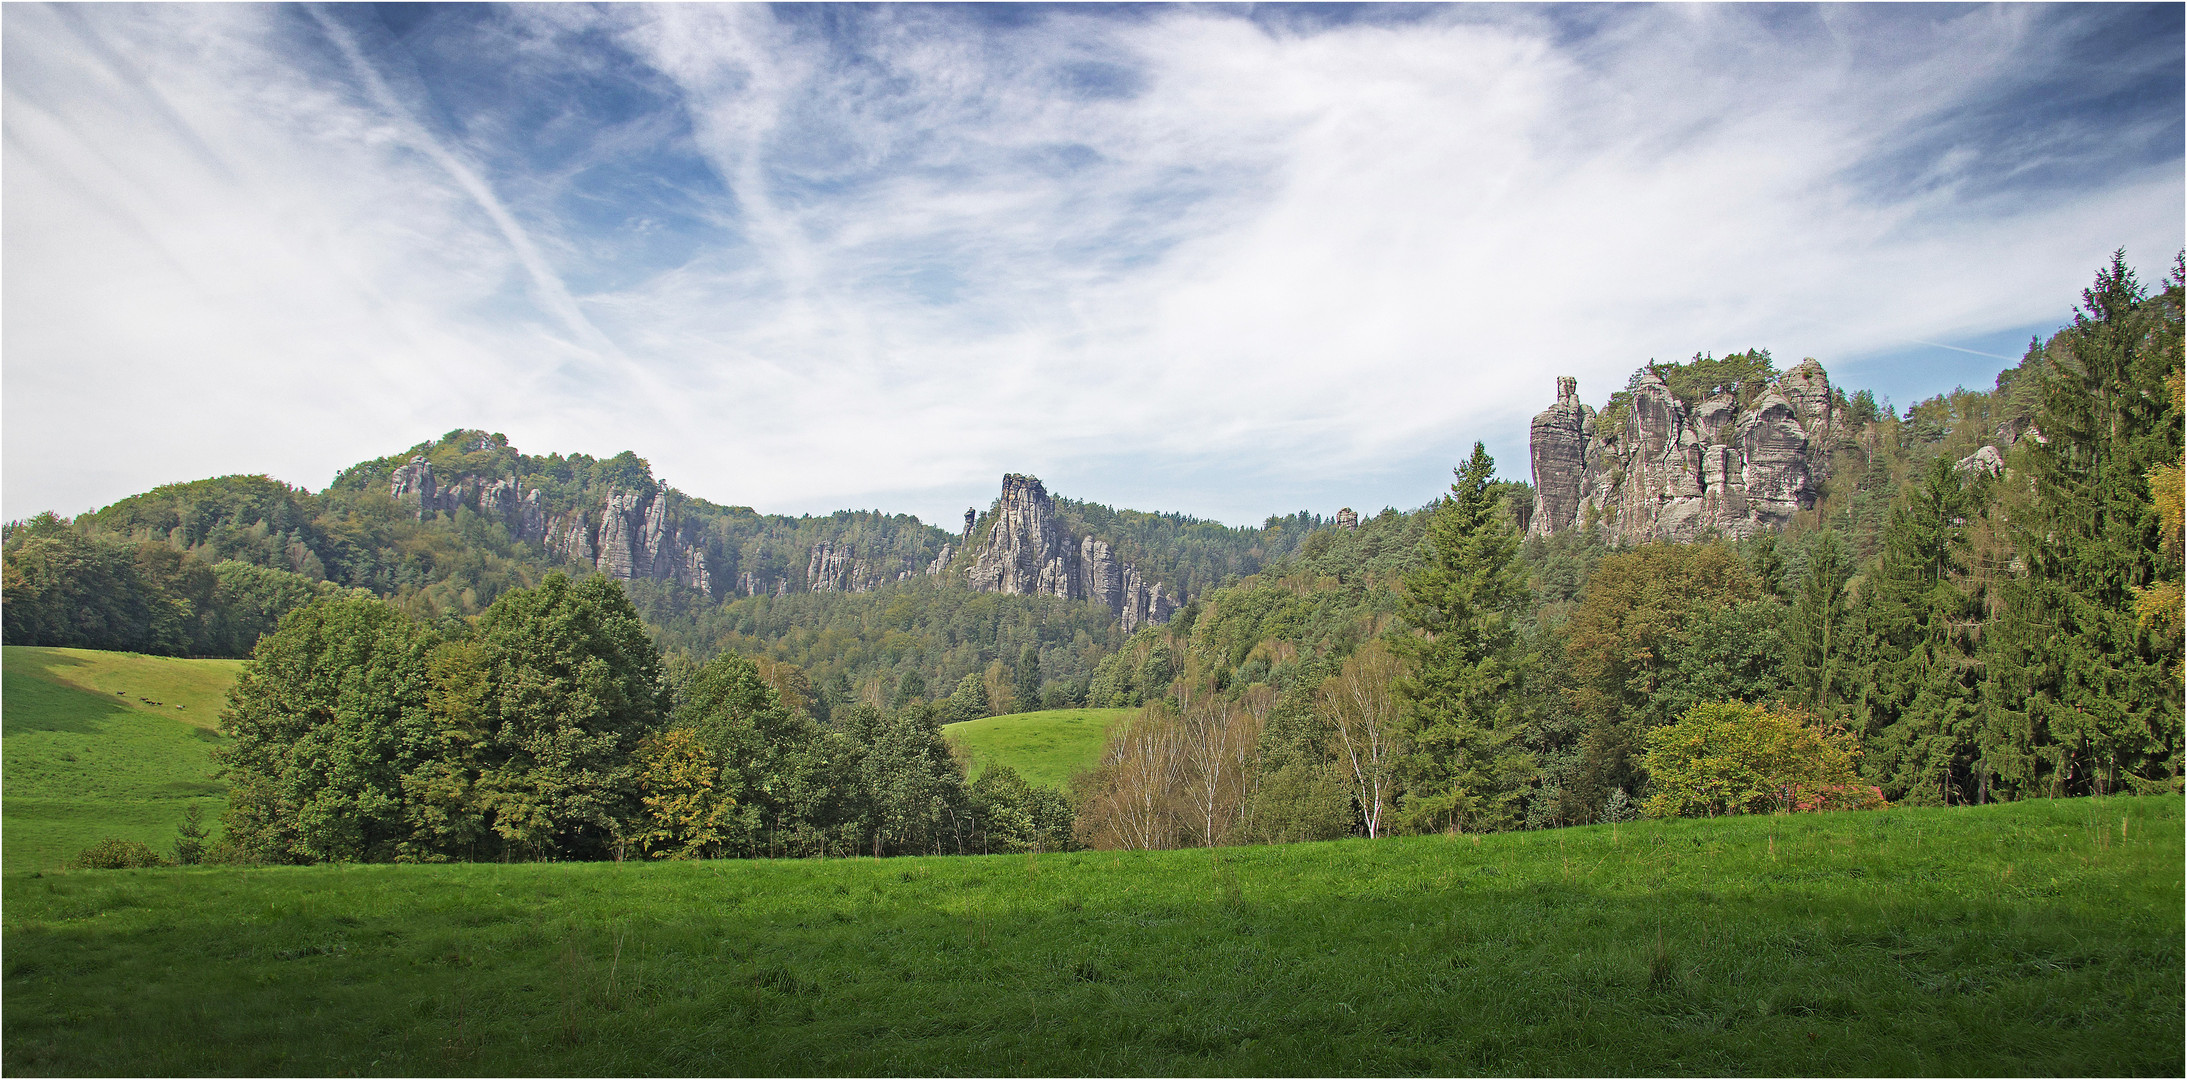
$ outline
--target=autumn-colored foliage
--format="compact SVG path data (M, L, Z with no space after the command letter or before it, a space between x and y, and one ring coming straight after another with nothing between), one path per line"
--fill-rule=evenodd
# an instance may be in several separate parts
M638 748L638 778L644 809L636 839L645 853L654 858L702 858L715 855L734 823L735 799L719 786L721 769L696 731L688 727L674 727L648 737Z
M1804 710L1787 705L1757 706L1730 701L1698 705L1677 721L1645 735L1645 763L1653 788L1642 809L1645 815L1653 818L1826 810L1879 809L1885 806L1880 790L1861 781L1854 766L1860 751L1857 736L1842 728L1821 723Z

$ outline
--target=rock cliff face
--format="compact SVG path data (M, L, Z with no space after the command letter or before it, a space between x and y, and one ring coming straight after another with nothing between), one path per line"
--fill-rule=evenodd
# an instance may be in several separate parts
M814 592L835 591L856 593L867 592L887 582L907 580L922 573L932 576L939 573L951 554L950 546L945 544L940 560L923 568L910 555L898 555L892 560L859 559L854 543L823 540L812 545L805 580L806 590ZM745 586L749 594L756 594L757 585Z
M1795 512L1812 507L1828 468L1828 451L1842 419L1823 367L1809 359L1776 378L1758 393L1718 393L1689 408L1652 367L1637 373L1625 405L1608 422L1579 400L1575 379L1559 377L1556 402L1533 419L1529 445L1537 499L1527 527L1530 535L1545 535L1597 523L1614 540L1631 543L1655 540L1691 541L1713 533L1734 539L1783 526Z
M1058 514L1054 502L1037 478L1018 474L1006 474L991 528L967 572L967 582L974 590L1015 595L1043 594L1104 603L1118 617L1127 634L1142 626L1166 623L1182 600L1165 594L1162 583L1147 581L1135 566L1120 563L1107 543L1093 536L1073 537Z
M460 477L443 482L421 455L393 471L390 492L397 499L414 501L420 515L466 507L503 522L515 539L539 541L552 555L593 566L598 572L617 579L670 581L712 593L711 573L694 524L683 522L663 487L641 492L612 491L601 510L571 512L549 519L535 491L524 490L515 480Z

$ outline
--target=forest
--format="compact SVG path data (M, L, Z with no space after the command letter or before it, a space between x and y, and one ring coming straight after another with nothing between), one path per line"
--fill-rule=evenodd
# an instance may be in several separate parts
M223 722L231 803L217 858L259 862L658 858L1188 847L1414 833L1475 833L1625 820L2180 790L2182 760L2182 318L2187 261L2149 289L2119 254L2095 276L2069 324L1980 391L1958 389L1899 411L1857 394L1819 499L1779 534L1616 547L1591 528L1521 539L1533 498L1476 444L1444 498L1343 525L1303 513L1249 530L1065 501L1064 512L1187 587L1176 618L1125 637L1104 608L1057 598L973 593L941 577L913 575L863 591L723 592L565 572L541 546L469 511L411 515L385 494L385 477L416 455L529 478L564 506L651 474L636 456L528 458L473 432L349 470L318 495L255 477L165 487L70 522L48 515L7 528L6 641L252 657ZM1057 793L991 768L972 780L939 731L950 720L1070 704L1139 709L1113 730L1099 766ZM950 533L875 512L789 520L703 504L716 578L802 562L799 545L842 536L920 564L941 557ZM1664 366L1674 390L1749 384L1774 370L1766 351Z

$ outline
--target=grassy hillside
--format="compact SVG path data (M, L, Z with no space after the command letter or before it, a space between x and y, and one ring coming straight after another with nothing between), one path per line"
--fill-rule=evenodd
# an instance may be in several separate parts
M220 739L212 730L227 687L240 669L241 661L179 659L85 650L9 646L0 650L0 785L0 865L9 871L53 867L105 836L139 840L165 852L170 846L186 805L196 802L213 821L224 806L224 786L212 780L208 752Z
M1061 789L1077 774L1098 764L1108 726L1137 711L1130 709L1076 709L1040 711L1004 715L945 725L944 736L966 747L973 754L973 775L990 764L1008 764L1030 783Z
M8 1073L625 1074L651 1073L1076 1074L2178 1074L2182 1063L2182 799L2169 796L1869 813L1681 821L1527 833L1159 853L719 863L397 866L11 873L4 877L4 1068Z

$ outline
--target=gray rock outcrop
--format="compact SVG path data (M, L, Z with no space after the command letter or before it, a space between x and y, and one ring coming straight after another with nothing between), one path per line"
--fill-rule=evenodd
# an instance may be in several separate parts
M668 581L712 593L711 572L695 525L683 521L673 506L673 498L665 487L657 486L649 492L611 491L598 515L577 511L559 518L549 532L547 550L568 560L591 563L599 573L621 580L651 580Z
M1013 595L1047 595L1102 603L1115 614L1127 634L1142 626L1166 623L1182 601L1164 591L1162 583L1147 580L1135 566L1120 562L1107 542L1092 536L1072 536L1040 480L1027 475L1007 474L992 519L991 527L966 573L967 584L975 590Z
M442 479L421 454L393 471L389 494L414 505L419 518L466 508L503 523L514 540L539 542L554 557L586 565L614 579L670 581L711 593L713 581L696 526L682 521L664 484L647 491L611 491L599 511L576 511L549 517L538 494L510 478L487 479L471 476Z
M1812 507L1829 466L1829 451L1841 423L1839 403L1820 364L1808 359L1779 376L1742 405L1741 389L1715 394L1688 408L1652 366L1637 373L1607 431L1601 414L1579 401L1575 379L1559 377L1556 402L1533 419L1529 447L1537 498L1526 531L1543 537L1575 527L1598 525L1614 540L1631 544L1655 540L1691 541L1712 534L1736 538L1782 527L1795 513Z
M1960 472L1973 472L1993 476L2003 473L2007 467L2004 457L1994 445L1985 445L1954 463L1954 469Z

